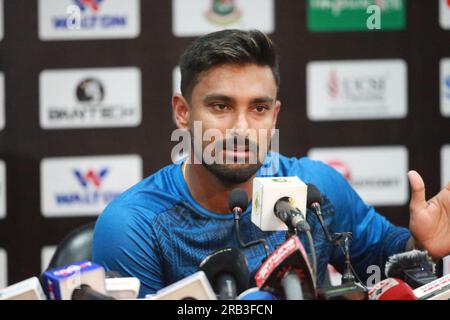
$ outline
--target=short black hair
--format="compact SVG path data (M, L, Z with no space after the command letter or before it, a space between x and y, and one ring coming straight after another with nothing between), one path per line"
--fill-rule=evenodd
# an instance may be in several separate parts
M227 63L238 64L246 64L251 63L263 66L269 66L273 73L277 87L280 85L280 79L278 61L274 43L267 35L260 31L256 30L251 30L247 31L235 29L228 29L210 33L195 40L188 48L181 57L180 61L181 79L181 93L186 99L190 100L193 88L197 83L200 75L212 67Z

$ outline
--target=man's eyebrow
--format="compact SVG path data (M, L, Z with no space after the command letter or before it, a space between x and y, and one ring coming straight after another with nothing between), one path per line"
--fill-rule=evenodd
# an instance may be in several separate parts
M207 94L203 99L204 102L220 101L231 103L234 102L234 99L228 96L220 94Z
M206 102L219 101L225 101L223 102L233 103L235 100L231 97L225 95L219 94L209 94L205 96L203 100ZM253 104L260 103L273 103L274 99L272 97L266 96L268 97L258 97L251 100L252 105Z
M258 98L254 98L251 102L252 104L261 103L273 103L274 101L274 99L270 97L260 97Z

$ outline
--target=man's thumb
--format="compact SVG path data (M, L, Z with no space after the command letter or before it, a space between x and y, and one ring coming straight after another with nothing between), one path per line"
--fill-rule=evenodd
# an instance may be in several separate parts
M424 181L421 177L416 171L412 170L408 172L408 176L411 188L411 192L410 209L412 212L416 210L420 209L426 206L425 189Z

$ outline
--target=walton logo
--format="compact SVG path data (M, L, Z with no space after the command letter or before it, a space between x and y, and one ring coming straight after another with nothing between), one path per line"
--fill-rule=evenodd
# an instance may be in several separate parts
M99 4L105 0L74 0L75 4L79 7L82 12L84 12L86 11L88 7L94 12L98 12L100 7Z
M83 175L80 171L76 169L73 171L80 184L85 188L87 188L89 184L90 184L96 187L94 188L98 188L102 185L101 184L102 181L109 171L106 167L98 172L94 172L93 170L89 170Z

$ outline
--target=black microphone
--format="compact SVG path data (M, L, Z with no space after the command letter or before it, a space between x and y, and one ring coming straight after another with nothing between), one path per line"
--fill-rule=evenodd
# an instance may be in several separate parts
M246 248L259 244L262 244L264 247L266 255L266 259L270 255L269 248L265 239L259 239L248 243L244 243L240 235L240 218L243 212L247 209L248 205L248 197L246 192L241 188L233 189L229 196L229 208L234 215L235 229L237 239L241 247Z
M240 216L247 208L248 206L248 197L246 191L241 188L236 188L231 191L231 192L229 196L229 207L232 212L234 213L238 212Z
M435 272L435 265L431 258L426 251L413 250L407 252L396 254L390 257L385 266L385 272L386 276L401 279L414 289L422 286L437 279Z
M72 300L116 300L114 297L103 294L93 289L88 285L82 284L79 288L75 289L72 294Z
M274 214L282 221L287 225L290 230L295 229L300 232L307 232L311 230L311 229L305 218L303 214L299 209L294 207L291 203L291 198L287 197L283 197L276 201L274 208Z
M328 242L337 245L336 240L331 237L328 230L325 225L322 215L321 210L321 206L323 203L323 197L321 193L317 187L313 184L309 183L307 186L307 203L306 205L308 209L312 210L318 219L324 233L326 237Z
M249 288L249 272L247 260L245 256L240 250L233 248L225 248L227 249L220 250L210 255L203 260L200 265L200 270L205 273L215 292L217 293L220 300L232 300L236 299L237 295Z

